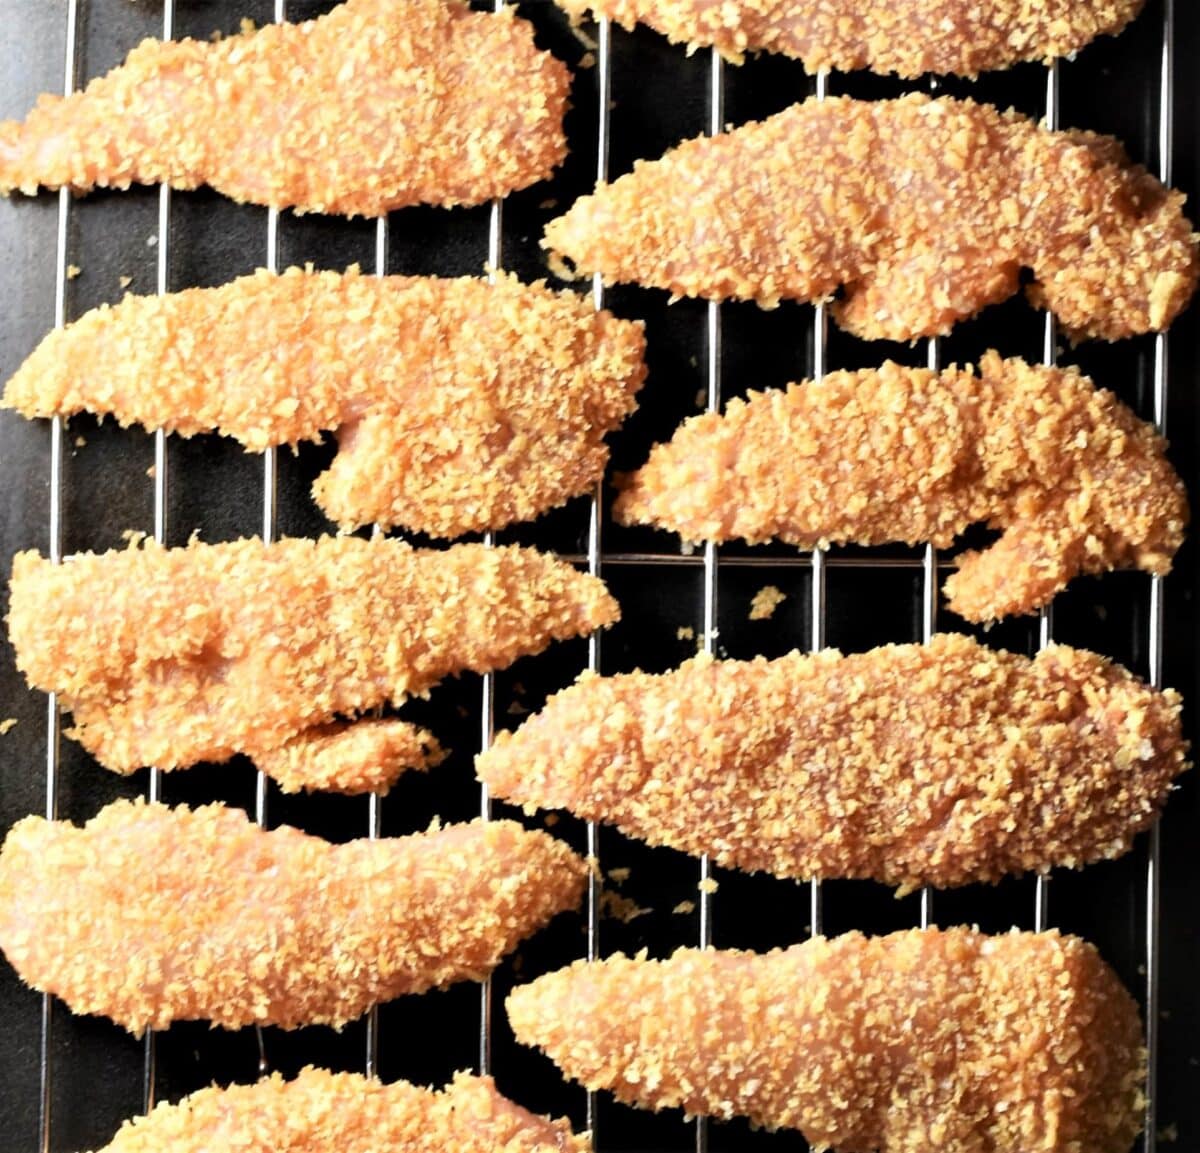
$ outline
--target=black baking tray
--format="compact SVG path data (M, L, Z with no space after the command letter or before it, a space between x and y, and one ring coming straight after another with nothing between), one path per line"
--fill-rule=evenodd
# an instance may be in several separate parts
M55 1004L48 1053L42 1051L42 1001L0 963L0 1149L69 1151L100 1147L146 1100L144 1044L102 1020L75 1018ZM1195 903L1197 786L1190 774L1172 799L1161 829L1159 1128L1164 1148L1200 1150L1200 1016L1193 984L1200 962ZM704 570L700 565L628 560L631 554L679 555L674 537L603 525L604 572L625 616L601 643L602 671L669 668L694 652L703 624ZM652 33L612 32L611 175L708 127L711 58L689 56ZM1157 167L1164 0L1153 0L1121 38L1095 44L1060 67L1060 124L1118 134L1136 160ZM62 544L66 552L120 546L123 532L153 527L152 437L81 417L65 430ZM651 374L638 412L612 440L615 469L630 467L704 402L706 307L624 287L607 294L610 308L648 321ZM67 318L128 291L155 291L158 191L137 189L74 200L69 211L68 260L80 273L66 284ZM586 66L586 48L550 3L522 3L543 44L578 67L569 124L573 155L554 181L510 197L503 212L503 264L528 280L548 275L537 244L544 222L592 186L596 169L597 71ZM259 532L262 518L262 461L217 437L169 441L168 541L226 540ZM850 651L920 638L923 586L917 551L835 551L827 571L826 642ZM1143 1003L1146 995L1147 837L1124 859L1052 878L1048 922L1093 940ZM54 322L58 198L0 200L0 375L6 378ZM480 808L470 763L483 725L480 678L462 676L410 710L455 752L437 772L403 780L382 803L385 836L423 828L433 816L467 820ZM600 920L600 952L645 948L658 957L699 938L698 914L673 911L697 899L698 863L676 852L646 849L606 829L599 840L602 868L631 870L618 890L648 912L630 921ZM480 1060L480 989L462 986L384 1006L380 1012L379 1074L435 1084ZM809 569L726 563L718 568L718 652L739 657L811 645ZM568 914L523 948L496 974L490 1062L502 1090L530 1107L586 1120L583 1091L564 1084L548 1061L514 1044L500 1006L507 987L584 954L585 917ZM169 242L170 287L219 284L265 263L267 213L203 190L173 196ZM769 313L739 304L722 308L724 397L806 376L812 365L813 309L789 304ZM1134 573L1076 582L1054 605L1054 637L1115 657L1146 675L1150 581ZM40 90L61 90L67 17L66 0L0 0L0 116L22 116ZM50 427L0 413L0 565L7 571L14 550L48 547ZM762 949L803 939L809 931L808 887L719 870L711 908L715 944ZM47 700L27 689L0 640L0 714L19 722L0 741L0 827L46 807ZM406 209L390 218L386 270L399 273L481 273L488 250L489 207L467 210ZM209 1083L253 1080L260 1058L254 1030L226 1033L187 1023L159 1035L151 1089L169 1100ZM162 7L150 0L79 0L78 80L102 73L162 26ZM279 263L374 267L375 224L282 215ZM1165 681L1187 694L1190 733L1197 699L1195 547L1188 543L1165 587ZM1198 180L1196 59L1200 58L1200 11L1176 5L1174 183L1194 197ZM725 120L734 124L769 114L812 92L813 81L796 62L763 57L725 71ZM1197 493L1196 309L1177 320L1169 339L1171 456ZM496 677L495 723L510 728L587 664L586 644L574 641ZM1018 299L961 326L942 346L942 362L972 360L988 348L1040 358L1043 318ZM824 887L824 931L886 931L918 923L919 903L869 883L831 882ZM1061 350L1148 418L1153 417L1153 338ZM1026 879L933 895L935 922L1033 927L1034 880ZM342 1030L264 1031L267 1063L289 1075L306 1063L362 1070L367 1047L361 1022ZM598 1150L695 1149L697 1131L677 1114L641 1114L600 1097L595 1117ZM57 795L60 816L83 821L113 798L146 793L147 774L116 778L64 738ZM312 536L328 529L306 490L333 450L314 446L279 454L278 532ZM338 840L367 833L367 800L270 793L268 816ZM163 793L170 802L224 801L253 810L254 774L247 762L167 775ZM1047 73L1031 64L973 82L948 81L939 89L1042 115ZM264 0L178 0L175 34L201 36L273 16ZM587 500L502 536L576 556L586 553L589 504ZM925 346L867 345L830 329L830 367L870 366L885 357L923 364ZM711 1150L803 1150L799 1135L758 1133L737 1122L708 1127ZM930 84L836 75L829 91L879 98ZM985 635L988 643L1032 653L1039 639L1036 619L1006 623ZM747 619L753 593L771 583L788 595L770 622ZM582 850L584 826L565 818L553 828ZM330 4L290 2L289 18L313 17ZM966 629L945 611L939 627ZM51 1072L43 1117L43 1071ZM724 557L754 552L731 545Z

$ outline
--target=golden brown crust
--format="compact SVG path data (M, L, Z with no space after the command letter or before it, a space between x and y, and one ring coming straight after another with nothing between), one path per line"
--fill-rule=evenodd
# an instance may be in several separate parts
M855 932L832 940L822 938L761 956L737 951L680 950L667 962L615 957L554 972L513 991L506 1004L517 1039L544 1049L567 1075L596 1090L612 1090L621 1101L654 1109L682 1106L687 1113L726 1118L741 1114L766 1127L800 1129L812 1146L854 1153L979 1153L1126 1153L1141 1124L1143 1056L1137 1006L1090 944L1052 932L992 937L959 929L902 932L870 940Z
M1031 301L1054 312L1070 334L1109 340L1166 327L1192 296L1197 276L1197 239L1182 212L1183 198L1128 161L1116 140L1078 132L1050 132L1017 114L962 100L913 94L893 101L811 100L717 137L692 140L576 202L569 212L548 225L543 245L583 274L600 273L607 282L634 282L688 296L749 299L770 307L782 299L824 300L845 289L831 310L840 325L862 338L904 340L947 333L954 323L1014 294L1022 267L1032 269Z
M1033 4L1019 0L988 0L967 4L957 0L785 0L740 0L735 5L707 0L555 0L577 21L588 12L611 19L629 30L640 21L690 49L715 46L727 59L740 63L744 53L763 50L801 59L807 72L869 70L912 78L928 73L972 75L1024 61L1049 60L1076 52L1101 35L1116 34L1138 14L1145 0L1054 0Z
M292 269L280 277L261 271L215 289L194 289L159 297L127 297L115 307L104 306L46 337L6 386L3 403L29 417L69 416L85 411L183 435L218 430L252 449L319 439L323 430L338 430L339 456L313 487L319 506L344 529L374 523L449 537L525 521L595 488L609 456L604 437L632 412L645 375L643 326L594 310L589 300L501 275L494 284L476 278L376 277Z
M686 421L669 443L654 447L645 466L625 479L612 513L618 522L652 524L680 533L685 540L778 539L807 549L837 543L931 542L944 549L974 522L1006 531L1000 542L981 553L967 553L946 586L950 609L973 621L982 622L1042 607L1076 575L1132 566L1165 575L1182 540L1188 514L1185 487L1165 457L1166 442L1150 424L1140 421L1110 392L1098 390L1076 370L1030 366L1020 359L1003 360L993 351L981 360L979 375L952 366L939 374L886 361L880 369L830 373L824 379L731 401L723 416L704 414Z
M243 812L218 805L173 809L140 801L115 801L82 828L29 816L13 827L0 854L0 946L23 979L39 990L58 995L77 1013L105 1015L134 1032L164 1028L173 1020L208 1020L230 1029L258 1022L290 1028L317 1023L341 1026L378 1002L463 980L482 980L517 943L580 900L586 865L559 841L511 822L473 822L403 838L363 839L335 846L289 827L261 831Z
M422 771L440 764L446 755L429 730L394 718L381 719L369 718L350 722L337 722L304 730L275 749L257 751L254 755L255 766L280 785L283 792L292 793L304 790L324 790L350 794L368 792L385 793L406 770Z
M444 550L415 549L397 539L339 537L272 543L251 540L169 549L147 542L100 555L84 554L57 566L30 551L14 558L8 625L18 664L33 686L60 694L60 702L75 713L75 735L106 767L125 772L149 764L165 769L275 749L303 730L420 694L453 672L497 670L558 640L586 634L619 618L619 607L599 580L528 548L460 545Z
M611 822L628 834L697 855L707 853L719 864L795 878L871 878L909 890L925 884L947 887L1118 856L1152 822L1186 761L1178 694L1151 690L1122 668L1094 654L1055 645L1032 659L987 649L967 637L940 633L927 646L898 644L844 657L835 650L742 662L698 657L666 675L585 676L476 759L477 773L496 797Z
M535 47L531 26L511 12L473 13L461 0L349 0L315 21L271 26L216 42L146 40L130 53L124 64L66 99L44 94L24 122L0 122L0 192L69 186L77 191L162 182L184 190L206 184L237 200L308 212L376 216L409 204L475 204L546 179L567 154L562 122L571 75L565 65Z
M242 1153L487 1153L585 1153L591 1147L585 1138L573 1135L568 1121L535 1116L499 1094L491 1078L457 1073L446 1090L432 1091L401 1081L385 1085L361 1075L306 1067L289 1083L276 1074L254 1084L206 1088L175 1103L160 1102L149 1115L129 1120L101 1153L205 1153L235 1149Z

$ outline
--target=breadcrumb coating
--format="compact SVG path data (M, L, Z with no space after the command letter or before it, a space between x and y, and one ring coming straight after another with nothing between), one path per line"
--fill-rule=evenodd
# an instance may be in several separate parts
M582 818L611 822L629 835L749 871L763 870L784 878L872 878L908 891L926 884L947 887L1119 856L1153 822L1175 779L1187 766L1177 693L1153 690L1104 657L1058 645L1029 658L985 648L966 636L939 633L928 645L894 645L845 656L834 650L747 661L718 661L701 654L668 674L584 675L513 733L498 733L493 747L476 758L477 774L495 797L534 807L567 809Z
M989 937L967 929L905 931L874 939L851 933L767 953L682 949L666 962L617 956L556 971L514 990L507 999L508 1017L519 1041L542 1048L567 1075L594 1090L611 1090L620 1101L654 1109L682 1106L689 1115L744 1116L768 1128L800 1129L813 1148L872 1153L1126 1153L1140 1127L1144 1057L1137 1007L1092 945L1057 932Z
M34 687L59 693L61 705L74 711L75 737L105 766L124 773L149 764L165 769L277 749L307 729L423 693L443 678L463 670L493 672L558 640L587 634L618 619L620 610L601 581L532 549L464 544L444 550L418 549L392 538L325 537L317 541L292 539L265 545L258 539L168 549L149 541L102 554L81 554L58 566L30 551L14 557L8 624L19 667Z
M19 975L34 988L59 996L75 1013L105 1015L136 1034L181 1020L206 1020L227 1028L266 1023L291 1028L309 1024L344 1025L376 1003L464 980L482 980L516 944L580 901L587 865L559 841L511 822L474 822L400 838L362 839L335 845L286 826L265 832L240 811L219 805L174 809L140 800L113 802L81 828L31 815L14 825L0 852L0 946Z
M1036 367L989 352L975 371L951 367L939 373L885 362L879 369L831 373L823 379L730 401L723 416L707 413L688 420L667 444L654 447L645 466L624 479L612 514L619 523L653 524L679 533L686 540L781 540L808 549L838 543L930 542L944 550L974 522L1004 531L998 543L981 552L967 552L946 585L950 609L976 623L1039 609L1077 575L1133 566L1162 576L1182 542L1188 513L1185 487L1165 457L1166 442L1154 428L1074 369Z
M350 794L366 792L385 794L407 769L422 771L440 764L446 755L429 730L397 719L371 719L313 727L303 731L277 748L257 752L254 757L255 766L279 784L283 792L292 793L304 790L324 790Z
M577 22L588 12L609 18L630 31L640 21L692 50L714 47L728 60L740 64L745 52L770 51L802 60L807 72L869 70L914 78L928 73L972 75L1026 61L1047 61L1074 53L1101 35L1119 33L1140 11L1145 0L1043 0L1035 5L1022 0L982 0L967 5L960 0L909 0L904 4L857 0L740 0L736 3L718 3L713 0L555 0Z
M531 25L511 12L473 12L461 0L349 0L323 17L297 24L275 24L215 42L145 40L115 69L67 98L43 94L24 122L0 122L0 193L67 186L77 191L163 182L182 190L208 184L234 200L311 212L373 217L410 204L477 204L546 179L567 155L562 123L571 75L565 65L535 47Z
M151 297L128 296L49 334L6 385L3 404L29 417L70 416L84 411L187 436L217 429L252 449L319 439L324 430L337 430L340 454L314 485L314 497L327 515L345 529L378 523L449 538L532 518L596 487L609 456L603 438L637 407L635 397L645 378L643 325L594 310L589 300L499 275L494 284L477 278L375 277L291 269L280 277L263 271L222 286Z
M1035 279L1026 292L1035 306L1051 309L1071 336L1114 339L1166 327L1192 296L1197 276L1197 237L1181 211L1185 198L1129 162L1117 140L1085 132L1051 132L1013 111L1002 112L971 101L912 94L896 100L813 99L720 136L691 140L576 202L569 212L548 225L543 243L555 260L570 259L577 273L668 289L675 295L754 300L768 308L785 299L825 301L843 288L831 311L841 326L861 338L906 340L948 333L954 324L1016 293L1022 268L1031 269Z
M243 1153L464 1153L587 1153L589 1142L571 1133L569 1122L534 1115L499 1094L492 1079L458 1072L445 1090L433 1091L402 1081L386 1084L351 1073L335 1073L309 1066L287 1083L277 1073L254 1084L205 1088L175 1104L162 1102L147 1116L129 1120L101 1153L204 1153L234 1149Z

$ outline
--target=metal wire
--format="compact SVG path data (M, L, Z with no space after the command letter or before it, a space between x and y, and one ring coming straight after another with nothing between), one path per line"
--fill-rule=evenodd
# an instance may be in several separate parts
M42 995L39 1037L39 1106L38 1137L40 1153L49 1153L51 1141L51 1109L53 1086L52 1052L54 1016L54 998L47 993ZM49 559L56 564L62 561L63 526L62 521L65 423L57 414L51 419L48 536ZM66 325L69 243L70 191L64 188L59 191L56 236L56 261L54 311L55 328ZM49 693L47 699L46 726L46 782L44 815L50 820L57 819L61 728L57 694ZM64 58L63 93L69 96L76 86L79 0L68 0Z

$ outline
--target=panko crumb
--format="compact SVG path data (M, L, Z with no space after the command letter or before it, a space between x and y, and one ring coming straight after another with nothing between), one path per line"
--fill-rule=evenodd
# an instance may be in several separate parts
M830 311L840 326L861 339L906 341L947 334L955 325L1020 290L1022 269L1031 269L1030 302L1055 314L1067 335L1109 340L1165 329L1190 300L1197 280L1197 237L1183 211L1184 197L1129 161L1118 140L1082 132L1045 130L1018 113L975 102L916 93L890 100L809 99L766 119L718 136L695 138L586 195L546 227L543 245L583 277L600 274L606 283L634 283L693 298L750 300L771 309L783 300L822 301L838 295Z
M676 632L677 639L683 641L694 641L696 637L695 629L691 626L680 626Z
M77 265L71 263L67 265L65 272L66 279L73 280L77 278L81 275L82 269Z
M715 3L711 0L555 0L577 22L587 12L611 19L629 31L640 21L693 51L714 46L729 62L741 63L746 52L769 51L802 60L809 75L824 70L843 72L864 68L912 79L929 73L971 75L1025 61L1045 62L1074 53L1098 36L1118 34L1137 14L1145 0L1040 0L1035 5L1008 0L977 0L969 5L957 0L744 0L738 3Z
M18 718L9 717L0 722L0 737L8 734L18 723Z
M677 915L691 915L695 910L696 906L694 901L688 900L683 900L674 906L672 912Z
M717 892L719 887L719 882L714 878L709 876L701 879L697 886L700 892L707 894L713 894Z
M635 901L622 895L609 890L605 890L601 892L600 905L602 916L627 924L640 917L652 913L652 909L639 906Z
M618 885L624 884L629 878L632 870L628 867L618 867L608 871L607 875L609 879Z
M125 289L129 287L133 281L133 276L123 274L118 277L118 284L120 288Z
M514 989L505 1003L517 1040L543 1049L565 1074L591 1090L610 1091L624 1104L719 1118L746 1116L754 1126L800 1130L812 1147L915 1153L1028 1153L1045 1150L1127 1153L1141 1124L1145 1059L1137 1005L1091 944L1056 932L987 936L968 929L910 930L872 939L854 932L760 955L733 950L681 949L664 962L616 956L580 962Z
M772 618L777 607L787 599L787 594L783 593L777 586L767 585L757 591L752 599L748 617L751 621L767 620Z
M376 217L409 204L479 204L548 178L568 153L562 124L572 75L565 64L535 46L532 25L512 12L473 12L465 3L348 0L315 20L270 25L213 41L142 41L120 66L66 98L44 94L24 121L0 123L0 191L34 193L38 187L76 189L167 183L183 190L206 184L239 201L325 214Z
M582 899L585 863L558 840L510 821L477 821L404 837L366 838L335 845L292 828L260 829L240 810L218 805L173 808L140 800L113 802L83 827L29 816L12 827L0 854L0 946L26 983L62 998L76 1013L105 1015L133 1032L165 1028L174 1020L206 1020L230 1029L261 1023L293 1028L309 1024L340 1026L359 1017L372 1004L464 980L481 980L524 938Z

